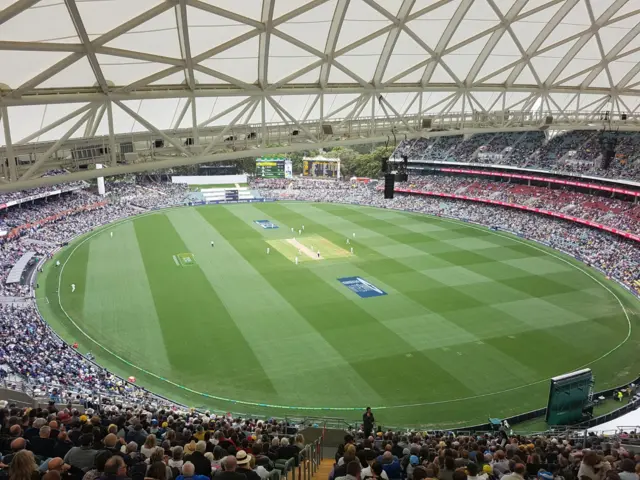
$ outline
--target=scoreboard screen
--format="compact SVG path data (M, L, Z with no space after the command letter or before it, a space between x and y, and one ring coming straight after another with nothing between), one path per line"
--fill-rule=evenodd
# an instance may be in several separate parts
M256 160L256 177L261 178L274 178L279 179L290 178L292 177L291 170L291 160L283 158L261 158Z
M269 160L259 159L256 162L256 176L262 178L285 178L284 158L283 160L267 159Z

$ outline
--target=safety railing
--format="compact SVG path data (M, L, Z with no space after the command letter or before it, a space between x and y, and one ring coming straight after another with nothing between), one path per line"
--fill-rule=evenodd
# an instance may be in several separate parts
M323 457L324 437L323 435L312 443L307 445L300 454L300 459L298 469L298 480L311 480L318 470ZM292 480L296 480L294 477Z

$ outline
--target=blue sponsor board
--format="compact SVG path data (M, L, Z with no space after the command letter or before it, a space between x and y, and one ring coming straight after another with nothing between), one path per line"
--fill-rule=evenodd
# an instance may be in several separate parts
M253 221L264 229L275 229L280 228L269 220L255 220Z
M369 282L361 278L362 277L344 277L338 279L342 284L351 290L362 298L366 298L382 296L387 295L384 291L378 288Z

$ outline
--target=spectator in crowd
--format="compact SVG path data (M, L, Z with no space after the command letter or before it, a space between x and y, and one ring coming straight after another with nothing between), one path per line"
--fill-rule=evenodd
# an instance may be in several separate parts
M211 477L208 476L200 475L195 475L195 469L194 465L190 462L186 462L183 466L183 473L177 477L177 480L207 480Z
M92 448L94 437L90 434L85 434L80 437L80 446L74 447L70 449L64 459L65 463L66 463L81 470L87 471L93 467L95 462L95 458L97 451Z
M15 454L9 466L9 474L8 476L9 480L40 480L40 475L38 471L38 467L34 459L33 453L27 450L22 450Z

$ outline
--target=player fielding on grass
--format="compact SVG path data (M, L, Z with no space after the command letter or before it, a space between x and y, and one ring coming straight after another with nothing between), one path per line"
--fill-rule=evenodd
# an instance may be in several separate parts
M298 265L299 261L298 257L296 255L295 260L295 264Z
M71 287L72 293L75 292L76 286L75 284L71 284Z
M110 232L110 237L113 238L113 232Z
M353 247L350 248L350 253L353 254L354 252Z
M212 247L216 246L215 245L213 240L210 242L211 246Z
M266 250L267 255L271 254L270 253L270 249L268 246Z
M346 244L350 244L350 240L348 237L346 240Z

